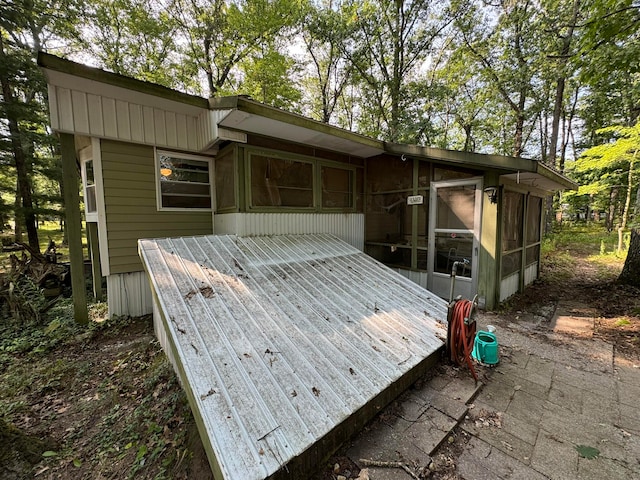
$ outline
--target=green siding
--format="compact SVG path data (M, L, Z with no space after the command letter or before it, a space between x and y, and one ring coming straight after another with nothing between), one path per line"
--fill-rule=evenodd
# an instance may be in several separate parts
M137 251L137 239L142 238L153 238L208 234L213 233L212 212L164 211L157 211L156 196L154 150L150 147L120 142L103 140L101 144L102 168L105 196L105 206L110 272L114 274L144 270Z

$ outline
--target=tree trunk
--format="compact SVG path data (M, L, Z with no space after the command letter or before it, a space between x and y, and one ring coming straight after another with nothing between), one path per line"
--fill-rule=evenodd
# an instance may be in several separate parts
M640 228L635 228L631 230L631 236L629 249L624 266L618 280L621 283L634 286L640 288Z
M39 252L39 243L35 213L32 200L32 189L31 180L28 173L28 168L29 156L26 154L19 125L19 120L13 107L16 101L10 80L6 75L0 75L0 82L4 101L7 107L5 112L10 136L11 148L15 163L17 176L18 188L18 192L22 200L23 217L27 232L29 246ZM5 59L4 46L0 35L0 58Z

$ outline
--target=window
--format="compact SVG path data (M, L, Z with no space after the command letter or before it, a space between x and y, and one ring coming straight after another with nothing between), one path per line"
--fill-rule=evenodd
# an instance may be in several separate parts
M164 151L157 151L157 170L159 181L159 206L163 209L211 209L210 159Z
M215 158L215 177L216 211L235 211L237 206L236 197L236 193L235 154L236 150L232 148L220 154Z
M256 207L278 207L309 208L313 207L313 167L311 163L262 155L254 154L250 156L251 180L251 206Z
M249 177L249 207L256 210L265 209L324 211L356 211L356 167L326 160L316 160L297 157L262 150L248 153Z
M89 214L97 212L96 197L96 190L94 173L93 164L93 160L88 160L83 163L84 170L83 175L85 190L84 203L85 201L85 211Z
M322 208L350 208L354 207L353 182L354 171L350 170L326 166L322 165L321 170L322 194Z

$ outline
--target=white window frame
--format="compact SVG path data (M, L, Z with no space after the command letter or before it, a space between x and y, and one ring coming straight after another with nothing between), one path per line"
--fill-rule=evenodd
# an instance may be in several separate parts
M156 186L156 198L158 211L177 211L200 212L211 212L215 210L214 169L213 157L209 157L159 149L154 149L154 159ZM160 164L160 155L164 154L176 158L205 162L208 166L209 186L209 195L211 202L211 208L184 207L163 207L162 200Z
M81 166L81 175L83 190L83 195L85 214L85 220L88 222L98 222L98 191L96 176L96 162L94 162L93 144L81 149L78 155ZM87 175L87 163L92 162L93 166L94 176L92 187L93 186L94 210L89 211L88 200L89 195L88 193L89 187Z

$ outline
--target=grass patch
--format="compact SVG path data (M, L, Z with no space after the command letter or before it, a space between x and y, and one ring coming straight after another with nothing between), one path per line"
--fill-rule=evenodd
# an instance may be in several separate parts
M629 319L625 318L620 318L614 323L614 327L622 327L631 325L631 321Z

